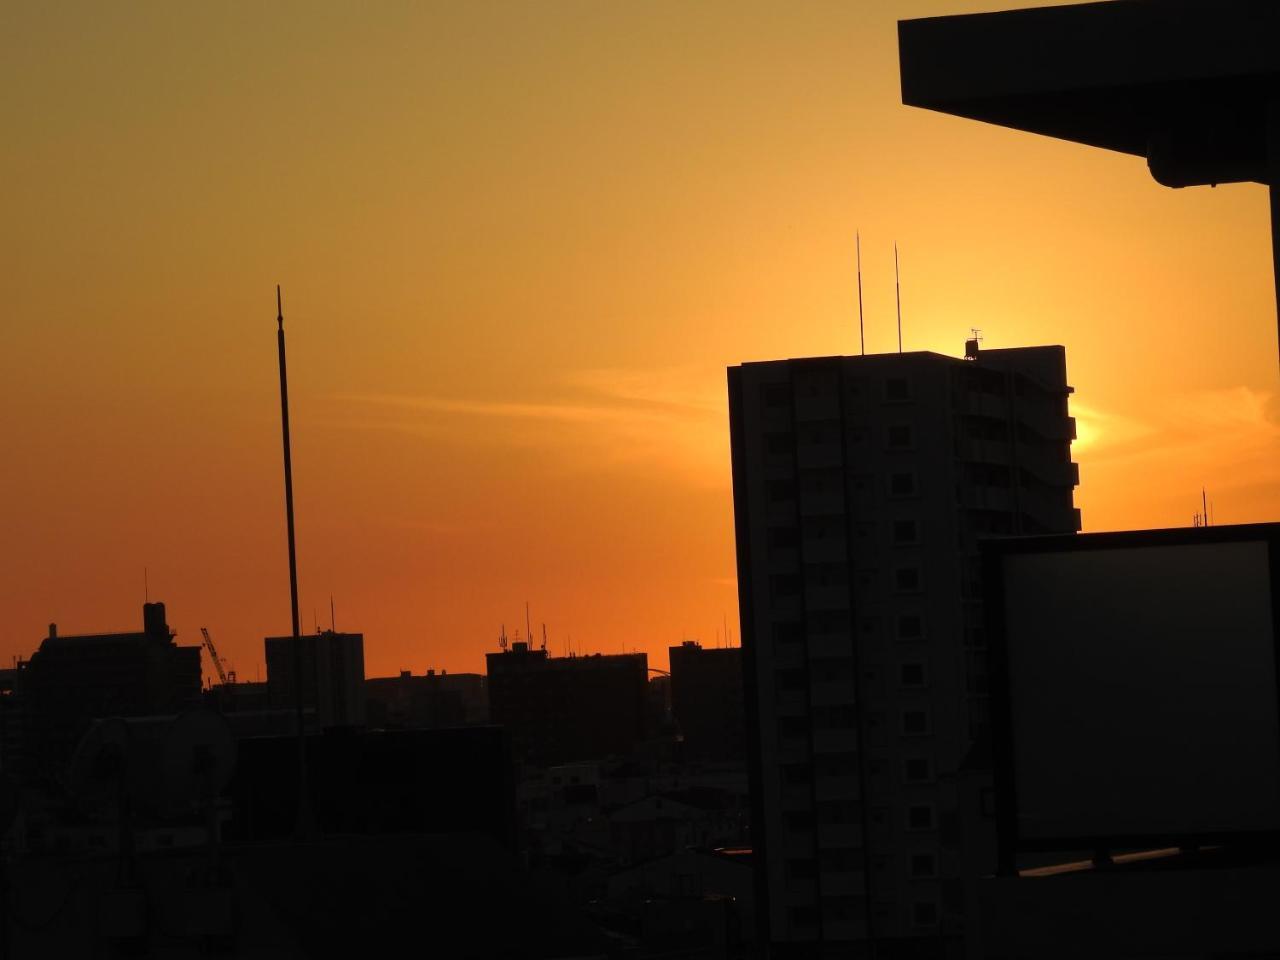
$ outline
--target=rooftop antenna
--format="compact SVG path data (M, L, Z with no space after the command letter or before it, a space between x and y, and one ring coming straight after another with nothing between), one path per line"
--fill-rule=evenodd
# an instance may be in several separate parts
M298 771L299 771L296 833L304 836L313 833L309 800L303 707L303 687L302 640L300 636L293 492L292 480L290 430L288 407L286 351L283 323L281 288L277 285L278 356L281 402L281 419L291 605L291 640L297 733Z
M858 295L860 340L861 354L865 356L865 335L863 305L862 278L860 251L860 232L857 232L856 238L857 279Z
M500 626L499 645L500 650L507 651L509 644L508 639L505 633L505 623Z
M1202 515L1205 521L1204 525L1208 526L1208 515L1207 496L1205 488L1202 485Z
M978 328L971 328L971 337L965 343L965 360L974 360L978 359L980 351L980 345L982 341L981 330Z
M901 303L900 290L899 252L897 244L895 240L894 248L895 260L895 289L897 312L898 350L899 354L903 353L902 338Z
M542 636L541 649L546 652L547 646L547 632L546 625L544 622L542 625Z
M532 633L529 614L529 603L526 599L525 605L526 609L526 639L530 646L532 645Z

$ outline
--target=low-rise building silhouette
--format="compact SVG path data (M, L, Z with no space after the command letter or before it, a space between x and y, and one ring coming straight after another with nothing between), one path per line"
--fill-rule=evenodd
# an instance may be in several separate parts
M646 734L646 700L647 656L642 653L551 658L545 649L530 649L525 642L515 641L509 650L486 655L491 720L508 728L516 762L543 767L561 763L629 754Z
M741 648L704 648L695 641L685 641L680 645L669 648L672 713L682 738L681 753L683 759L693 761L710 760L741 761L745 760L745 729Z
M488 723L487 678L482 674L427 671L424 675L413 675L407 670L394 677L368 678L365 682L366 720L370 727L425 729Z
M59 635L55 624L50 624L49 633L18 675L16 695L21 698L24 729L22 737L24 755L31 771L49 771L67 760L94 718L147 716L178 713L201 702L201 646L178 646L167 623L164 603L144 603L142 631L83 635Z
M1069 453L1074 433L1062 346L983 351L974 339L962 360L927 352L747 363L729 370L730 419L752 814L762 932L778 949L816 956L831 950L904 949L956 939L963 928L963 905L956 893L960 868L957 802L950 780L973 743L986 735L989 711L978 539L989 535L1077 531L1080 517L1071 500L1078 475Z

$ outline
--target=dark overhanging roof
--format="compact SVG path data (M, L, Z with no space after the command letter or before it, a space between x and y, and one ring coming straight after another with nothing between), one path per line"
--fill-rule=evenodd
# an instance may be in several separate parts
M905 104L1148 158L1154 177L1169 186L1251 180L1266 183L1266 131L1268 103L1280 88L1280 3L1275 0L1115 0L1106 2L900 21L899 36L902 95Z

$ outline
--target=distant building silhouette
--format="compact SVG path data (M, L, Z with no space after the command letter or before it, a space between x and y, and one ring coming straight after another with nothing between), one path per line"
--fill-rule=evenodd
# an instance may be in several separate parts
M178 646L167 624L164 603L143 604L143 631L135 632L69 636L57 634L56 624L50 624L49 634L16 678L25 726L22 749L32 770L47 770L67 760L94 718L133 717L178 713L201 702L201 646Z
M682 736L682 757L686 760L726 760L743 761L745 757L745 731L741 648L704 648L695 641L687 641L669 648L673 716Z
M365 721L363 635L327 630L298 637L303 657L304 711L314 710L314 722L321 728L362 725ZM294 684L294 643L289 637L269 637L264 640L269 704L276 709L293 708L295 703Z
M365 681L366 719L370 727L428 729L488 722L487 678L483 674L438 672L429 669L426 674L414 676L407 670L394 677L369 678Z
M311 805L321 831L331 834L363 835L389 833L470 833L487 835L514 853L516 838L514 784L507 735L495 726L439 730L372 731L336 729L306 737ZM291 736L248 738L239 743L238 765L229 789L234 811L225 832L230 841L286 839L294 835L297 791L296 740Z
M525 642L516 641L509 650L486 655L491 721L508 729L516 762L544 766L580 760L592 760L629 753L645 737L647 656L642 653L551 658L544 649L530 649Z
M807 957L834 949L937 949L960 931L962 906L956 893L957 803L947 784L973 741L986 735L988 712L978 538L992 535L1077 531L1080 521L1072 496L1079 475L1069 456L1075 421L1068 415L1065 352L1060 346L984 351L971 341L965 361L927 352L748 363L729 370L730 423L753 818L762 936Z

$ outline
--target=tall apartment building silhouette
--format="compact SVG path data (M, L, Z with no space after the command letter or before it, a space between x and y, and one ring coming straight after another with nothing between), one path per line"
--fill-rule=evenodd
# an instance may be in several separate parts
M988 714L978 540L991 535L1076 532L1081 524L1072 496L1079 475L1069 453L1076 426L1069 415L1064 348L1056 346L981 351L971 340L963 360L925 352L748 363L728 370L734 495L748 744L761 933L778 956L851 956L868 947L877 955L933 956L962 933L958 799L954 775L973 744L985 740Z

